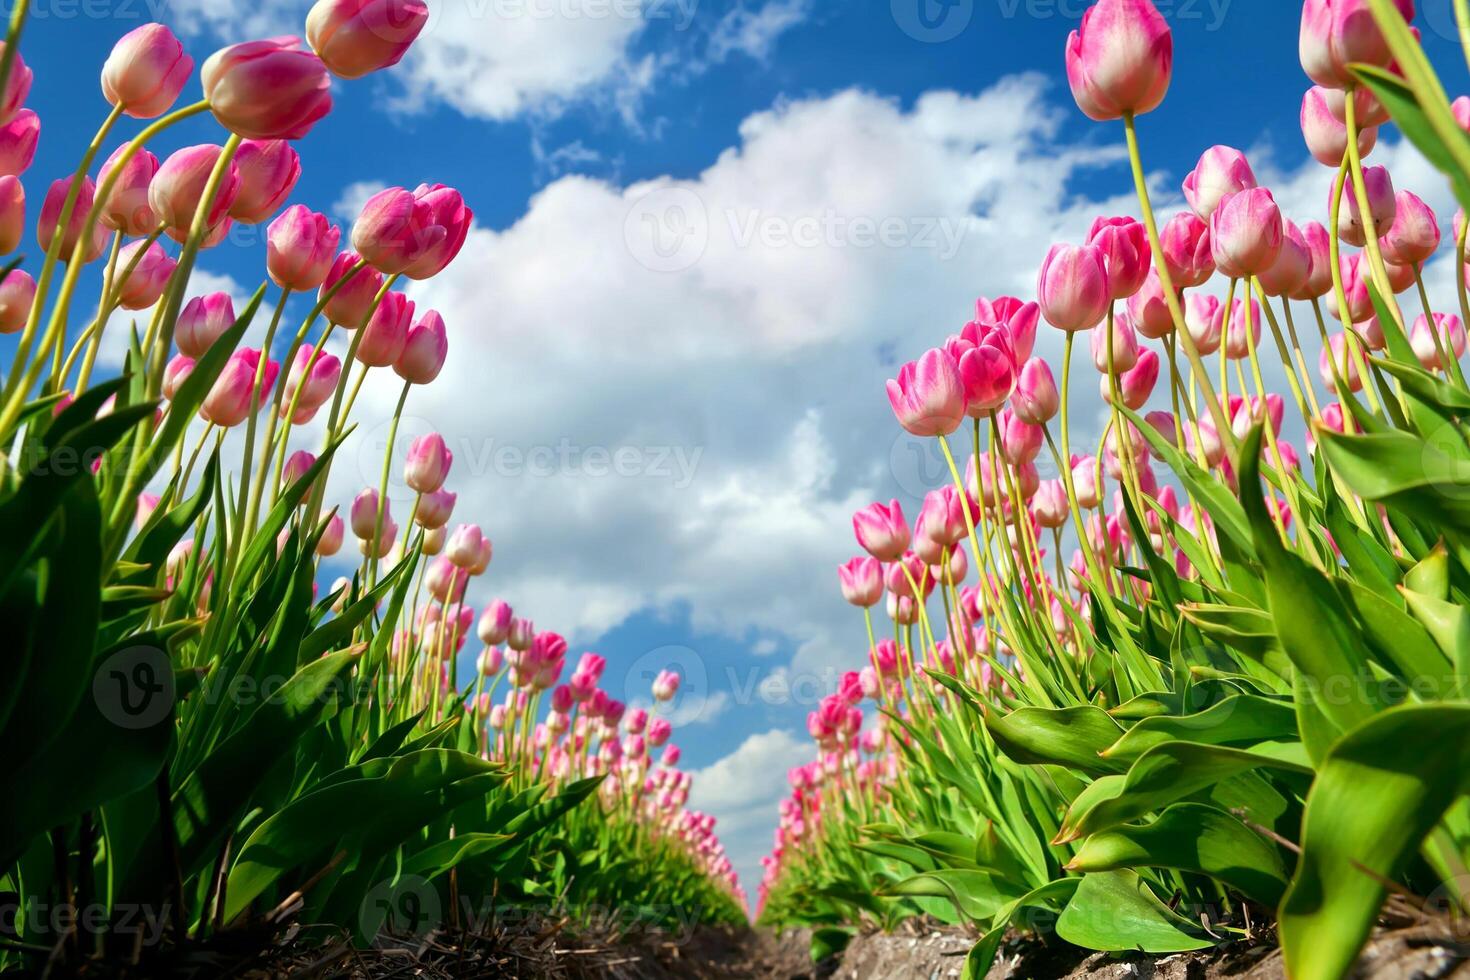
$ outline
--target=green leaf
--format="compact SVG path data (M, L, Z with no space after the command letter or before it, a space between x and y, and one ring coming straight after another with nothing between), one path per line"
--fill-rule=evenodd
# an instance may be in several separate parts
M1291 703L1252 695L1237 695L1226 699L1201 712L1180 717L1159 717L1141 721L1102 754L1106 758L1130 762L1153 746L1176 740L1213 745L1247 745L1262 741L1295 736L1297 731L1295 714Z
M839 956L849 945L854 934L852 929L834 927L813 930L810 948L810 958L814 964Z
M1085 876L1057 922L1056 930L1059 937L1081 948L1110 952L1143 951L1149 953L1175 953L1208 948L1215 943L1203 936L1199 926L1169 910L1137 875L1130 871L1112 871Z
M1001 750L1012 759L1023 764L1056 764L1094 774L1122 772L1125 766L1102 758L1101 753L1124 735L1124 729L1104 710L1091 704L1058 709L1025 707L1004 714L994 711L986 713L985 725Z
M937 871L923 873L885 887L879 891L880 895L899 897L931 897L948 899L965 918L975 923L988 923L1006 903L1019 897L1017 890L990 872L959 869L944 869Z

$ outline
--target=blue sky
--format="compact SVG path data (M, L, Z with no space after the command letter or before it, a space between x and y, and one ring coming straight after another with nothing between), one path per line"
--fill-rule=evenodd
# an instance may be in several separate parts
M807 757L804 713L864 651L862 619L840 601L833 569L854 552L847 515L870 500L898 495L913 511L936 471L897 431L882 392L885 377L964 322L977 294L1027 293L1048 244L1082 237L1094 214L1134 212L1118 128L1089 123L1072 104L1062 71L1062 44L1086 5L1077 0L429 0L435 16L414 54L393 73L335 87L336 109L299 147L306 171L293 198L345 221L371 189L433 180L459 187L477 213L477 228L455 268L412 295L448 320L452 363L437 384L410 399L407 433L440 429L456 452L457 519L481 521L496 543L496 562L470 598L507 597L521 613L610 658L609 689L636 700L657 668L672 659L690 675L675 737L697 779L694 802L713 811L752 890L788 767ZM1140 124L1145 156L1167 214L1183 176L1211 143L1242 146L1298 218L1321 218L1327 175L1308 158L1295 123L1306 80L1296 62L1297 5L1271 0L1178 0L1160 6L1175 28L1175 82L1163 107ZM273 0L38 0L22 49L37 78L31 104L43 117L41 152L26 179L33 219L48 180L68 172L105 110L95 75L117 35L151 18L174 24L199 63L222 42L300 31L307 2ZM333 498L344 501L374 477L396 384L370 377L362 404L362 433L334 474ZM262 277L263 245L244 234L203 256L201 285L249 294ZM1421 25L1452 90L1465 84L1443 3ZM202 119L172 132L157 152L222 136ZM1382 150L1400 176L1425 172L1391 137Z

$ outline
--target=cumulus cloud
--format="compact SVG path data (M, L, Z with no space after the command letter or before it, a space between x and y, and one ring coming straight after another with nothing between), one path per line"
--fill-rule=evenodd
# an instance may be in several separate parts
M810 742L789 731L774 729L750 736L733 752L707 767L692 773L693 781L689 804L691 808L716 815L718 819L716 830L745 887L753 896L755 884L760 880L759 860L768 851L776 806L788 790L786 774L789 767L810 755Z

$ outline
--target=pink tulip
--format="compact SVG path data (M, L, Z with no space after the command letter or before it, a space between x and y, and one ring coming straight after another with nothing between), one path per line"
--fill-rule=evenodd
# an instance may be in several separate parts
M1038 279L1038 294L1041 310L1048 322L1059 329L1069 332L1089 330L1102 320L1109 308L1112 296L1104 253L1093 246L1053 245L1043 262Z
M29 109L21 109L11 121L0 127L0 175L20 176L31 166L38 146L41 125L38 115Z
M309 422L334 394L341 378L341 360L333 355L325 352L316 358L309 375L305 375L307 365L311 362L314 351L313 345L302 345L297 351L290 368L282 395L280 416L285 419L294 401L296 407L290 423L298 426Z
M434 432L417 438L411 443L405 466L405 482L410 489L422 494L432 493L441 488L448 475L454 457L441 435Z
M502 600L494 600L486 606L477 624L477 634L481 641L490 647L498 647L506 642L509 636L513 615L512 607Z
M1120 375L1118 381L1118 388L1124 405L1131 410L1138 411L1145 405L1152 393L1159 377L1161 363L1158 355L1154 351L1146 349L1141 351L1135 365ZM1100 392L1105 403L1112 405L1111 385L1108 376L1103 376L1100 380Z
M1066 48L1066 73L1075 100L1084 113L1094 120L1105 121L1150 112L1162 102L1170 84L1172 68L1172 37L1168 25L1150 0L1099 0L1084 13L1079 29L1070 34Z
M449 537L445 553L449 561L459 568L468 569L475 566L486 538L478 525L472 524L460 524Z
M1052 373L1046 362L1040 358L1033 358L1022 365L1011 404L1018 418L1035 425L1044 425L1056 416L1059 406L1059 393Z
M983 338L997 329L1002 331L1013 349L1018 363L1031 358L1040 318L1040 308L1035 302L1024 302L1014 297L1001 297L993 301L982 297L976 301L976 317L961 331L961 338L978 346Z
M125 279L117 285L119 305L128 310L144 310L157 303L169 283L177 264L156 242L146 243L148 247L144 249L145 241L140 240L123 247L118 254L118 275L129 268L140 251L142 255Z
M122 107L126 115L145 119L161 116L173 106L193 70L194 62L184 51L182 42L163 24L149 23L130 31L117 42L102 69L101 86L107 101L115 107Z
M400 187L383 190L367 201L352 229L353 248L383 274L404 273L427 254L429 249L443 242L448 236L448 229L438 223L434 208L415 194Z
M1018 367L1017 359L1003 330L991 329L981 338L978 345L962 350L958 359L959 378L962 386L964 411L974 418L981 418L1003 405L1014 389ZM962 340L956 349L962 348L969 343Z
M1170 335L1174 329L1173 317L1165 296L1161 282L1156 271L1152 269L1141 290L1128 299L1127 310L1137 332L1148 339L1162 339Z
M837 568L843 597L848 603L861 607L872 607L881 600L883 592L882 568L878 560L871 557L858 557Z
M1250 349L1259 347L1262 328L1262 313L1258 302L1252 298L1248 308L1243 300L1237 299L1233 303L1227 327L1224 348L1226 358L1233 360L1247 359ZM1247 310L1250 318L1249 332L1247 328Z
M1108 374L1129 370L1137 361L1140 352L1137 338L1132 326L1125 317L1115 317L1093 329L1090 336L1091 351L1094 365L1099 372Z
M329 520L326 529L318 541L316 552L319 557L331 557L337 554L340 550L344 540L344 522L341 516L333 515Z
M141 148L123 167L108 195L104 200L100 214L101 223L107 227L131 236L139 237L152 234L159 224L149 201L149 189L159 169L159 160L150 152ZM105 162L99 171L99 186L105 183L116 168L119 160L132 144L124 143Z
M1430 327L1429 320L1421 313L1410 329L1409 340L1417 358L1427 371L1446 368L1441 362L1440 349L1457 360L1465 353L1467 343L1465 327L1457 316L1436 313L1433 317L1434 329ZM1438 336L1438 346L1436 342L1436 332Z
M1208 222L1190 211L1181 211L1173 216L1161 231L1160 240L1163 259L1173 285L1177 289L1196 287L1206 282L1216 269L1210 245Z
M12 334L21 330L27 322L34 300L36 284L33 278L23 270L15 269L5 274L0 283L0 334Z
M672 768L678 765L681 758L681 752L678 746L670 744L665 748L660 760L660 764L666 768Z
M1347 301L1346 322L1353 324L1363 323L1374 314L1369 285L1371 278L1371 267L1366 253L1359 253L1354 256L1342 255L1340 265L1343 292ZM1327 293L1327 308L1331 314L1341 320L1345 318L1339 304L1337 290Z
M879 561L887 562L897 560L908 549L911 539L911 533L899 502L894 499L888 506L876 503L854 513L853 525L856 538L860 546Z
M1257 181L1248 161L1242 151L1218 144L1206 151L1201 157L1194 171L1189 174L1183 184L1183 191L1195 215L1208 222L1221 203L1229 196L1257 186Z
M1307 286L1312 271L1312 251L1302 231L1292 221L1284 220L1282 247L1277 259L1271 267L1259 274L1259 279L1262 289L1270 296L1294 296Z
M185 148L172 154L161 166L149 186L149 204L158 223L165 226L167 234L176 241L184 242L189 234L209 181L223 150L220 146L207 144ZM212 231L225 221L240 188L240 177L237 167L231 162L206 213L205 228Z
M1223 305L1217 297L1208 294L1194 293L1187 298L1185 306L1185 322L1186 328L1198 352L1203 355L1213 353L1219 349L1224 334L1224 314Z
M0 125L8 124L17 117L28 96L33 80L33 73L26 65L21 54L18 50L12 62L12 69L3 94L0 98ZM0 56L6 49L4 42L0 42Z
M1044 434L1040 425L1028 423L1009 410L1002 410L997 417L1000 430L1000 447L1002 456L1008 464L1019 467L1034 461L1043 446Z
M681 685L681 676L674 671L665 669L657 674L651 687L651 692L656 702L662 703L670 701L677 693Z
M271 278L278 286L302 292L318 289L331 271L342 232L322 214L314 212L303 205L293 205L270 225L267 231L267 268ZM370 270L364 269L358 276L371 279Z
M953 486L947 485L927 494L916 523L915 536L931 540L942 546L952 546L969 535L960 495Z
M1340 166L1347 152L1347 127L1341 118L1331 110L1330 90L1318 86L1309 89L1304 97L1300 117L1300 124L1309 153L1320 163L1334 168ZM1360 156L1366 157L1377 144L1377 127L1369 126L1359 129L1358 145Z
M306 22L308 43L330 70L342 79L355 79L399 63L427 22L430 12L423 0L318 0L309 13Z
M1327 389L1332 392L1338 392L1336 378L1340 374L1346 382L1350 391L1356 392L1362 389L1362 379L1358 371L1357 358L1352 355L1348 348L1347 338L1345 334L1339 333L1331 336L1327 347L1319 353L1319 375Z
M1146 229L1138 220L1127 217L1099 218L1093 222L1086 244L1102 250L1113 299L1124 299L1138 292L1151 268L1151 250Z
M344 251L333 263L320 288L319 300L326 299L324 314L331 322L350 330L359 329L368 317L384 282L382 274L369 265L354 271L362 258L352 251ZM349 274L348 282L327 299L328 294Z
M409 330L406 344L402 354L393 366L396 374L413 384L424 385L431 383L438 376L447 356L447 332L442 316L431 309Z
M1386 167L1365 167L1363 176L1366 187L1371 219L1374 232L1379 235L1386 234L1396 218L1396 197L1391 177ZM1366 245L1368 229L1360 213L1358 201L1353 185L1349 183L1345 186L1339 212L1339 238L1346 243L1359 247Z
M318 460L314 454L304 450L298 450L288 457L283 468L283 479L285 487L293 485L305 477Z
M886 387L890 404L901 425L912 434L921 437L948 435L957 429L964 417L966 405L964 384L958 367L948 353L941 349L931 349L917 361L903 365L896 380L889 380Z
M466 206L460 193L452 188L436 184L419 186L415 191L415 197L430 208L434 225L445 229L445 235L426 249L423 253L404 273L409 279L426 280L440 273L458 256L466 241L473 219L473 212Z
M222 427L229 428L239 424L247 418L253 408L259 408L260 399L255 389L256 377L262 358L262 351L243 347L233 352L201 406L199 415L206 420ZM264 370L260 384L260 391L268 391L273 387L279 370L278 363L266 357Z
M1226 198L1212 215L1210 228L1212 251L1218 268L1225 275L1242 278L1259 274L1271 268L1280 254L1284 233L1282 216L1270 191L1263 188L1250 188Z
M451 516L458 496L447 490L441 489L435 492L423 495L419 502L414 518L415 523L428 530L442 529Z
M25 194L24 189L18 177L12 175L0 176L0 255L6 255L14 252L20 245L25 235Z
M1441 235L1436 215L1422 199L1408 191L1400 191L1396 196L1393 224L1382 235L1383 258L1388 262L1412 268L1428 261L1439 247Z
M1069 504L1064 484L1060 479L1043 480L1030 502L1030 509L1038 524L1043 528L1054 529L1064 526L1069 519Z
M206 61L201 72L204 92L215 118L227 129L243 138L260 140L283 139L293 140L302 138L331 110L330 77L317 55L299 49L299 38L284 37L233 45L217 52Z
M177 318L175 329L175 343L181 353L193 358L202 357L222 334L234 325L236 317L231 297L226 293L220 292L196 298L188 302Z
M1387 42L1377 25L1367 0L1304 0L1299 41L1299 56L1304 71L1317 84L1330 88L1342 89L1358 84L1346 66L1353 63L1364 63L1379 67L1387 67L1393 59ZM1414 0L1393 0L1406 21L1411 21L1414 14Z
M373 537L379 517L380 499L377 489L365 488L354 499L349 512L349 522L354 535L362 540ZM390 519L390 504L384 499L381 505L383 523L386 525Z
M1385 259L1384 270L1393 294L1400 294L1414 287L1416 282L1416 272L1413 266L1401 264Z
M278 211L295 187L302 170L298 153L284 140L243 140L240 145L234 162L240 178L239 192L229 210L230 217L247 225L259 224Z
M1101 493L1098 483L1096 458L1090 456L1074 456L1072 462L1072 477L1076 499L1079 506L1084 509L1092 509L1097 507L1101 500Z
M87 217L94 203L95 185L90 177L83 176L71 215L59 237L59 241L55 241L66 199L72 188L72 179L60 179L52 183L44 199L37 226L37 238L41 249L49 253L54 243L59 247L58 258L69 263L78 242L82 236ZM82 260L84 264L94 261L101 255L106 242L106 230L99 224L91 228L91 234L83 251Z
M161 390L165 397L171 401L175 398L178 391L192 372L196 364L194 359L181 353L173 356L166 365L161 386Z
M1327 295L1333 291L1330 232L1318 222L1309 222L1301 228L1302 238L1308 249L1310 261L1308 277L1299 290L1291 294L1291 298L1297 300L1311 300Z
M372 367L385 367L393 365L402 355L407 343L416 305L402 293L390 292L385 294L363 329L363 334L355 354L356 359L363 364Z

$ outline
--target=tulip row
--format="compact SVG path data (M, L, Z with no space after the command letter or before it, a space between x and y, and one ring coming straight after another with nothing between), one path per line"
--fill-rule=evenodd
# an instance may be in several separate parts
M1466 508L1470 399L1463 368L1470 303L1463 211L1450 253L1458 315L1433 308L1422 271L1442 250L1440 221L1425 202L1364 161L1389 117L1470 207L1470 98L1450 103L1418 44L1412 0L1305 0L1302 13L1303 135L1313 156L1337 172L1324 224L1288 221L1241 151L1212 147L1182 185L1188 208L1158 225L1140 155L1137 118L1159 106L1170 84L1173 36L1150 0L1097 0L1066 44L1066 73L1079 108L1094 120L1123 122L1141 217L1099 217L1082 245L1056 245L1040 265L1035 302L983 299L960 333L901 369L887 391L899 425L943 453L953 482L928 493L911 527L898 500L861 509L852 521L863 554L838 570L843 596L867 617L869 656L807 720L818 758L793 770L759 898L766 923L813 926L819 950L838 949L854 931L925 915L975 930L965 977L985 976L1008 929L1049 930L1085 950L1176 953L1254 936L1274 916L1289 976L1299 980L1345 976L1379 918L1412 906L1416 916L1469 914L1470 810L1464 774L1470 755L1470 509ZM1092 454L1073 454L1069 428L1072 346L1087 331L1107 423ZM1063 333L1059 376L1034 350L1042 321ZM962 470L949 443L957 433L972 437L972 456ZM879 640L872 609L885 608L893 632ZM1306 348L1297 323L1317 327Z
M387 499L400 417L412 389L435 382L448 355L446 321L394 287L438 276L459 255L474 217L457 190L439 185L385 190L369 199L351 230L349 251L329 218L291 200L302 168L292 145L331 109L331 84L389 67L403 57L429 16L422 0L319 0L306 21L307 50L295 39L247 42L213 54L200 71L205 100L176 110L194 63L168 28L152 23L123 36L104 65L100 87L112 109L73 173L49 186L36 227L39 262L11 261L0 276L0 332L16 335L14 358L0 390L0 435L9 453L0 486L0 598L12 630L0 724L13 765L0 795L0 890L20 896L14 931L0 946L0 965L162 962L171 950L231 934L271 936L297 916L371 942L381 932L462 923L470 906L652 908L678 920L743 921L741 891L708 816L687 808L690 780L659 709L677 695L678 675L659 675L648 708L628 708L603 690L604 658L584 653L564 683L568 642L494 601L477 618L466 592L491 566L492 541L475 523L450 528L452 452L438 433L414 439L401 466L413 502L400 526ZM34 158L42 118L25 106L33 78L15 45L28 10L19 2L0 64L0 252L20 248L26 201L20 177ZM350 431L354 403L369 370L386 368L403 382L378 485L363 489L342 516L325 501L333 457ZM266 224L265 283L241 310L228 294L190 295L198 253L222 243L232 226ZM147 144L170 126L208 111L228 133L223 144L188 147L159 162ZM97 377L101 344L118 310L141 312L147 330L132 330L121 375ZM102 259L98 309L77 329L70 314L84 268ZM149 122L90 172L123 115ZM295 332L281 332L292 297L312 301ZM241 346L248 329L264 321L260 347ZM340 555L350 529L362 561ZM458 670L473 635L475 670ZM304 428L321 415L324 438ZM46 911L85 908L85 919Z

